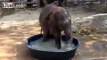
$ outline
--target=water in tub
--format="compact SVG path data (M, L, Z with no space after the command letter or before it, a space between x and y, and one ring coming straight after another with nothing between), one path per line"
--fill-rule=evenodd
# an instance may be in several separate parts
M68 44L61 40L61 49L57 49L55 46L55 40L52 39L48 41L44 42L43 43L43 39L41 38L38 40L32 41L30 45L31 45L31 48L38 50L46 51L55 52L64 52L72 50L74 47L75 49L75 45L71 43L72 44Z

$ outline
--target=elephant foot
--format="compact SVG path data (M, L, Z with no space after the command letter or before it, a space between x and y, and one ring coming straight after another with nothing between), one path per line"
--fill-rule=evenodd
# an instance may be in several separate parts
M46 42L50 40L48 37L43 37L43 42Z
M57 47L57 49L61 49L61 45L56 45Z
M55 47L56 45L57 49L61 49L61 41L60 40L56 40L55 43Z

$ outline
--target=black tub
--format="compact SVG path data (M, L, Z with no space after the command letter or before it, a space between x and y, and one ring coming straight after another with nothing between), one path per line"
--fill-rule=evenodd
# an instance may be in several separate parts
M75 38L73 38L73 42L76 47L72 50L71 51L61 52L54 52L42 51L34 49L31 48L30 44L31 42L40 38L44 35L40 34L39 35L31 36L27 41L27 43L26 43L29 50L32 56L40 60L67 60L72 59L75 55L77 47L78 49L79 44L78 40ZM65 38L64 34L62 37L63 41Z

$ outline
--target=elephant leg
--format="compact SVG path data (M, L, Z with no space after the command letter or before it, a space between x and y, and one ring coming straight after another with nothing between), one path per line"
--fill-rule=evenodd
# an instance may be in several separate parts
M66 37L66 41L67 43L71 43L73 38L71 34L72 34L72 33L71 29L65 29L64 32Z
M61 34L60 30L56 29L53 29L52 34L54 35L55 39L55 45L59 50L61 47Z
M41 27L43 31L43 41L48 41L49 40L50 30L50 29L47 23L43 23L41 26Z
M44 33L43 36L43 41L48 41L49 39L50 32L48 30L44 30L43 33Z

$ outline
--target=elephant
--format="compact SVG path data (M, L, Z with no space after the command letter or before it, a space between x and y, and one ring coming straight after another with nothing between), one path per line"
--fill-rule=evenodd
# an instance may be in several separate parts
M58 6L54 4L50 4L48 5L42 9L42 10L39 17L39 21L41 28L43 32L43 41L45 41L49 40L48 36L51 34L54 36L55 40L55 46L59 49L61 49L61 35L62 37L61 33L63 30L66 37L66 43L71 43L73 38L72 37L71 25L71 21L65 8Z

